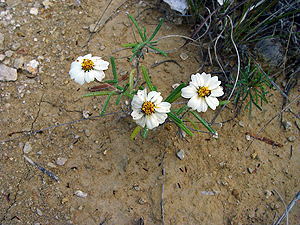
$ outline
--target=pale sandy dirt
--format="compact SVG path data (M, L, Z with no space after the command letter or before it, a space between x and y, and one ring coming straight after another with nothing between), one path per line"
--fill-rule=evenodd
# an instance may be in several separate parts
M134 42L133 32L125 12L137 17L138 3L128 1L116 12L99 33L95 34L87 46L85 46L90 34L89 29L84 29L98 20L108 2L92 0L82 1L79 6L73 1L53 0L50 9L43 10L42 1L18 1L6 0L8 6L15 5L9 11L15 24L0 24L1 31L5 36L3 53L16 43L20 43L25 52L15 51L12 57L3 60L11 68L15 59L23 57L25 64L34 58L40 62L40 69L37 77L29 79L26 70L18 70L18 81L1 83L0 121L1 125L0 140L7 142L0 144L0 216L1 224L139 224L141 216L146 224L161 224L161 197L163 180L162 171L163 156L165 152L164 208L165 224L271 224L275 213L277 218L284 212L284 205L274 190L278 191L287 205L299 190L299 131L293 122L298 120L289 111L283 112L283 119L292 123L292 130L285 132L277 116L260 135L282 144L282 148L272 146L261 141L255 141L243 159L244 152L249 144L245 137L246 132L257 133L281 108L282 97L277 91L271 90L268 96L269 104L264 104L262 113L254 108L251 121L244 110L237 118L220 126L213 124L214 129L219 132L219 140L214 139L207 133L195 133L193 137L180 138L175 123L169 123L170 130L161 126L149 133L145 140L139 134L133 142L128 139L136 125L125 111L120 113L64 125L10 141L6 141L23 135L19 133L8 136L13 132L38 130L84 118L82 113L85 109L93 116L98 116L107 97L81 98L94 84L79 85L69 78L68 72L72 61L81 55L92 53L108 61L111 55L115 56L118 73L130 72L134 67L127 60L131 50L119 51L125 43ZM171 84L189 81L190 77L201 65L200 47L190 45L172 53L165 57L149 52L140 63L148 68L153 83L165 98L172 90ZM148 30L148 35L152 32L163 15L160 9L151 9L146 5L141 5L140 21ZM177 26L171 21L165 21L157 37L173 34L191 36L190 28L185 25ZM33 150L25 155L58 177L59 183L30 164L23 157L23 145L29 141ZM167 51L176 49L184 42L179 38L168 38L158 43L160 48ZM300 206L298 201L289 215L290 224L299 224ZM227 108L221 113L216 122L226 121L234 116L233 110ZM112 2L102 20L103 22L123 1L117 0ZM176 60L182 68L171 62L152 68L152 63L168 59ZM68 159L64 165L52 169L49 163L56 165L58 157ZM120 112L120 106L114 106L115 97L106 113ZM209 110L202 117L210 121L217 112ZM289 96L292 101L299 93L299 87L295 87ZM184 149L185 156L182 161L175 155L180 149ZM299 101L291 106L292 111L299 115ZM83 198L73 195L78 189L88 194ZM32 15L28 12L33 6L39 9L39 15ZM190 57L184 62L179 55L184 52ZM105 72L108 79L112 79L111 67ZM24 84L28 84L20 94L17 88ZM296 138L294 142L288 142L287 138L292 136ZM253 170L260 165L255 173L249 173L248 168ZM205 68L205 72L213 72L212 68ZM123 98L122 105L125 110L124 100L130 100ZM241 120L245 127L238 125ZM98 48L105 46L103 52ZM20 27L12 29L18 23Z

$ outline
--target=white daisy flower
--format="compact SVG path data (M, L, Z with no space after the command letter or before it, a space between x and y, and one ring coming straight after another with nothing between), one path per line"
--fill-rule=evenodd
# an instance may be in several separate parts
M148 129L152 129L156 127L160 124L164 123L167 117L167 113L171 111L170 110L171 104L167 102L162 102L163 99L160 92L152 91L147 94L147 93L146 89L142 90L139 90L135 96L134 96L131 104L132 106L133 111L131 115L135 121L139 126L144 127L145 127L146 124Z
M189 85L181 90L182 92L181 96L185 98L190 98L190 99L187 105L193 109L193 110L197 110L199 112L206 112L208 107L208 105L211 109L215 110L216 108L219 104L219 102L217 98L218 97L222 96L224 94L223 89L220 85L222 81L218 81L218 77L217 76L211 77L211 75L209 74L204 73L200 74L198 73L196 74L191 76L191 80L192 80Z
M95 77L98 81L102 81L102 80L105 76L104 72L102 71L108 69L109 62L102 60L101 57L92 57L92 55L90 54L86 54L88 55L78 57L74 62L72 62L70 71L69 72L71 79L75 79L75 82L79 83L81 85L85 83L85 82L89 83L95 79Z

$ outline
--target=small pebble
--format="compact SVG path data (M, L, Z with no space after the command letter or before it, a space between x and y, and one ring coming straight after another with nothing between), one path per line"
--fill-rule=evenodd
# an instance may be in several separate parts
M52 162L48 162L47 165L48 167L53 168L57 168L57 166L53 163Z
M79 190L77 190L77 192L76 190L74 194L79 197L86 198L87 197L87 193L85 193Z
M255 151L254 153L251 154L251 158L254 159L256 159L258 155Z
M84 110L83 112L83 116L86 120L89 116L89 113L91 112Z
M181 59L184 60L188 59L188 55L185 53L181 53L180 56Z
M287 131L291 130L292 126L291 122L287 121L285 121L283 122L284 130Z
M87 128L84 132L87 137L89 137L92 133L93 132L88 129Z
M247 169L250 174L252 174L254 170L250 167L247 168Z
M35 60L31 60L28 64L27 62L27 71L32 74L35 75L37 74L38 70L39 62Z
M64 197L61 202L63 204L64 204L70 201L69 200L67 197Z
M28 153L33 150L32 149L32 148L30 143L28 142L26 142L24 146L23 151L26 155Z
M287 138L289 142L294 142L296 138L293 136L291 136Z
M12 50L9 50L5 52L5 56L8 58L12 57L14 53Z
M250 135L246 135L245 137L247 141L250 141L251 140L251 136Z
M266 198L269 198L272 194L272 192L268 190L266 190L265 195L266 193Z
M21 44L20 43L16 43L11 46L11 50L15 51L19 49L21 46Z
M172 85L172 88L175 89L181 84L178 83L176 83Z
M146 203L146 201L142 198L141 197L138 201L138 203L142 205Z
M63 166L67 161L67 159L62 157L59 157L57 160L56 164L59 166Z
M41 216L43 215L43 213L38 207L36 210L38 215Z
M99 49L102 51L106 48L105 47L104 45L101 45Z
M181 160L183 160L184 156L184 151L185 150L181 149L177 152L177 157Z
M241 121L240 120L238 124L240 125L238 126L244 127L244 123Z
M38 9L36 8L31 8L30 10L30 14L35 15L39 14L38 13Z
M22 57L20 58L15 59L14 64L14 68L19 69L21 69L23 67L24 63L24 59Z

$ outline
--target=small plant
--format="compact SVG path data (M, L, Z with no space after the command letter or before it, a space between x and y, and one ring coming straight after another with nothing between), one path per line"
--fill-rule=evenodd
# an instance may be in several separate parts
M159 30L163 22L163 19L160 20L160 22L153 33L150 37L151 38L147 39L146 34L146 27L144 27L144 32L143 32L135 20L131 15L128 15L130 19L133 23L137 29L140 36L143 42L131 43L123 45L123 47L129 47L133 48L132 52L133 54L130 59L130 63L132 61L134 57L140 58L144 56L143 55L144 51L148 48L150 48L160 53L165 56L167 56L165 52L153 46L153 44L157 43L157 41L152 41L152 40L155 36Z
M261 106L262 108L263 102L269 103L267 102L266 95L270 92L266 90L266 86L271 88L272 86L270 81L272 81L266 76L265 76L263 72L260 72L257 66L252 66L250 61L252 61L249 59L248 63L245 69L245 71L240 70L241 76L240 74L240 78L237 83L236 90L236 95L234 101L235 105L239 101L243 101L241 102L247 101L248 95L249 97L249 101L246 105L244 109L245 110L249 108L249 117L251 120L251 116L253 105L257 107L261 112L262 110ZM233 87L233 85L229 84L226 86Z

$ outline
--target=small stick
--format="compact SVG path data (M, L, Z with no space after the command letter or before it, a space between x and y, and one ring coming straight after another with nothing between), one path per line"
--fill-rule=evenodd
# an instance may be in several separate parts
M175 60L165 60L157 63L155 63L150 67L152 68L157 66L163 63L168 62L172 62L179 66L182 70L183 69L181 65Z
M93 87L88 89L89 91L93 92L108 88L109 87L113 87L108 83L104 83L104 84L96 86ZM127 79L129 75L127 74L119 78L117 83L119 83Z
M29 164L36 166L36 167L44 173L45 173L49 176L55 180L59 183L59 178L53 174L49 171L45 169L33 161L29 158L27 156L23 155L23 156Z
M274 225L278 225L282 222L285 217L286 215L288 219L288 217L287 213L289 213L292 208L295 204L300 198L300 191L299 191L288 206L285 211L277 221ZM274 190L276 191L275 188Z
M162 164L163 170L162 169L163 176L162 191L161 202L161 206L162 220L162 224L164 225L164 215L163 200L164 189L165 175L165 168L164 164L166 152L165 152L163 156L163 160Z
M256 136L252 134L249 132L246 133L246 134L258 140L260 140L268 144L279 147L283 147L283 145L279 143L277 143L274 141L270 139L264 137Z

